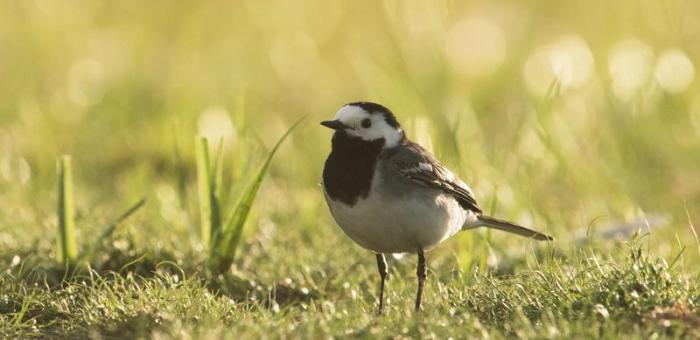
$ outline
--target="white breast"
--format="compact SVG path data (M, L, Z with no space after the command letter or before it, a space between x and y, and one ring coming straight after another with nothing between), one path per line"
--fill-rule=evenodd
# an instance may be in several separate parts
M381 180L382 176L376 173L368 198L359 200L353 207L338 201L332 201L324 191L327 203L334 218L347 235L364 248L380 253L413 253L421 249L426 251L458 232L467 221L475 220L475 216L461 208L453 197L440 191L420 186L407 182L400 186ZM399 188L405 188L411 190L396 190Z

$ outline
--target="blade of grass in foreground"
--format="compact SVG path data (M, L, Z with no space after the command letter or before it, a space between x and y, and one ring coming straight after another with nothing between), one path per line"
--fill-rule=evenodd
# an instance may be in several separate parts
M216 239L221 232L222 220L221 203L221 189L223 181L223 139L220 142L212 164L209 147L209 140L205 137L197 137L196 142L196 154L199 202L201 231L201 238L205 249L209 249L216 244Z
M212 195L211 188L211 176L209 148L209 144L207 139L203 137L197 137L195 141L196 150L197 183L198 189L200 217L201 239L206 250L210 245L210 238L212 231L212 204L211 199Z
M64 155L58 161L58 204L57 209L58 223L57 250L56 259L66 265L74 262L77 257L77 250L74 231L75 224L74 217L73 183L71 161L70 156Z
M243 192L230 216L224 226L223 232L216 245L212 248L213 252L210 256L211 261L210 264L212 269L218 272L224 272L230 267L234 260L236 251L242 234L243 228L259 189L275 154L284 141L298 125L302 122L304 117L292 125L278 141L269 153L265 161L253 178L251 182Z
M210 222L211 228L209 236L209 241L210 247L216 246L222 230L222 219L224 203L222 199L223 175L223 165L224 161L223 148L223 139L221 139L218 144L216 155L213 166L210 169L209 179L210 181L210 205L211 209Z

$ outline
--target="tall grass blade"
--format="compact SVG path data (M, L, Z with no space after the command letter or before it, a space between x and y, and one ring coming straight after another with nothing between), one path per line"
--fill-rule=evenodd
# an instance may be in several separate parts
M210 248L213 248L217 243L221 233L222 223L222 210L223 202L222 198L223 176L223 164L224 160L223 153L223 139L221 139L218 144L216 155L213 165L210 169L209 179L210 193L210 197L209 197L211 209L210 224L210 232L209 236L210 244Z
M195 141L196 164L197 170L197 177L198 197L200 217L201 239L205 249L209 249L211 240L212 226L211 214L212 212L211 198L213 194L211 191L211 176L209 148L208 140L204 137L197 137Z
M244 226L256 196L269 167L274 156L281 145L291 133L304 119L304 117L292 125L278 141L269 153L265 161L241 195L235 207L227 221L223 230L220 240L216 246L215 253L211 257L212 262L210 264L215 271L222 272L228 270L235 258L235 254L240 241Z
M64 155L58 161L58 204L57 209L58 223L57 252L56 257L58 261L66 265L74 263L77 257L77 250L74 230L75 226L74 215L73 184L71 160L70 156Z

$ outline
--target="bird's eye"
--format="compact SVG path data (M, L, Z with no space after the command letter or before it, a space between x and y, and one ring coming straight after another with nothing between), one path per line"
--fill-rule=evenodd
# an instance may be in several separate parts
M371 120L369 119L364 119L362 122L362 126L363 128L367 128L371 127Z

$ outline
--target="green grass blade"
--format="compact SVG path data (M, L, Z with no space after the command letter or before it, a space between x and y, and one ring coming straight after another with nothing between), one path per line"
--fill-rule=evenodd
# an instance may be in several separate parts
M208 140L204 137L197 137L195 143L198 195L200 218L201 238L205 249L209 248L211 239L210 238L212 231L211 214L212 210L211 201L212 194L211 189L211 176L209 148Z
M211 170L212 172L211 177L213 181L212 183L213 191L217 198L221 198L221 190L223 186L223 178L224 158L223 139L221 139L218 144L217 149L216 158L214 161L214 165Z
M278 141L269 153L265 161L253 178L251 182L241 195L225 226L220 242L216 246L216 254L213 254L213 269L220 272L227 271L235 258L235 253L239 244L243 229L248 216L259 189L270 165L272 160L278 149L295 128L302 122L304 117L292 125Z
M211 225L209 238L210 240L210 245L216 245L222 228L222 209L223 203L222 199L223 175L223 165L224 161L223 150L223 138L218 142L216 157L213 164L210 169L209 177L210 181L209 185L211 213L210 224Z
M58 204L57 209L58 223L57 252L56 257L58 261L67 264L73 263L77 257L77 250L74 230L75 226L74 215L73 184L71 160L70 156L64 155L58 160Z

